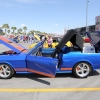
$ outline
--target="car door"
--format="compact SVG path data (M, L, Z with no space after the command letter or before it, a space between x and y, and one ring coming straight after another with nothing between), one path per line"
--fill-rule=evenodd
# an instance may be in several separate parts
M50 77L55 77L57 67L58 63L58 60L53 58L45 57L30 55L28 55L26 59L27 65L27 69L30 73L31 72L42 75Z

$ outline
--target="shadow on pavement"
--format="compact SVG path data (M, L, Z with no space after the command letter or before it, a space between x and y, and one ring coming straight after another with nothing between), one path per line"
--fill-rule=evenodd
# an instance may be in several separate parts
M30 77L29 79L42 83L48 85L50 85L50 82L47 81L42 79L36 78L34 78Z
M88 76L95 76L100 75L100 73L98 71L94 71Z
M42 78L49 78L47 77L35 74L15 74L14 77L17 78L27 78L41 83L48 85L50 85L50 82L49 82L44 79L39 79Z
M49 82L44 79L39 79L42 78L50 78L45 76L34 74L17 74L13 76L16 78L28 78L35 81L48 85L50 85L50 82ZM64 73L62 74L56 74L56 77L54 78L64 78L67 77L65 78L71 77L69 78L74 78L74 79L78 77L76 77L71 73ZM89 77L94 76L100 75L99 72L95 71L94 70L91 74L90 76L89 74Z
M50 78L48 77L36 74L15 74L14 77L17 78L27 78L31 79L36 78ZM63 77L61 78L65 77L68 77L75 78L73 74L71 73L63 73L61 74L56 74L55 78L58 78Z

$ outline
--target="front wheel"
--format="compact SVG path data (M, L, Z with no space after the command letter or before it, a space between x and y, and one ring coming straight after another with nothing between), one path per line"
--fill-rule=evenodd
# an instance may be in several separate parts
M91 65L86 62L81 62L77 64L74 66L73 72L76 77L81 78L85 78L90 74L92 70Z
M4 79L8 79L12 77L14 73L14 70L7 64L0 64L0 78Z

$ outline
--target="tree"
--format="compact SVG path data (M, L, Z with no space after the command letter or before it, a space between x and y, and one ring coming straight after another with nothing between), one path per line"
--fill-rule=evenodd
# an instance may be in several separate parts
M26 33L27 27L25 25L23 28L25 35Z
M35 34L40 34L40 31L35 31L34 30Z
M19 28L17 31L17 34L21 33L20 32Z
M8 34L10 33L10 30L7 30Z
M39 31L35 31L36 34L41 34L41 32Z
M20 27L17 31L18 34L21 34L22 33L22 29Z
M16 29L18 28L15 27L11 27L12 31L13 29L13 34L14 34Z
M45 32L42 33L47 35L47 33Z
M3 24L2 28L6 29L5 30L5 35L8 28L9 30L9 25L7 24Z
M34 35L34 30L31 30L29 33Z

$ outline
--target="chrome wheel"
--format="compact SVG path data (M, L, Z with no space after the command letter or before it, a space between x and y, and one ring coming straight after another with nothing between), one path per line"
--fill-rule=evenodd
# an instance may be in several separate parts
M75 66L74 73L77 77L81 77L82 78L86 77L90 74L91 70L91 68L90 64L84 62L80 62L82 63L79 63Z
M12 76L12 72L13 72L10 66L6 64L0 64L0 77L6 79L6 78L10 78Z

